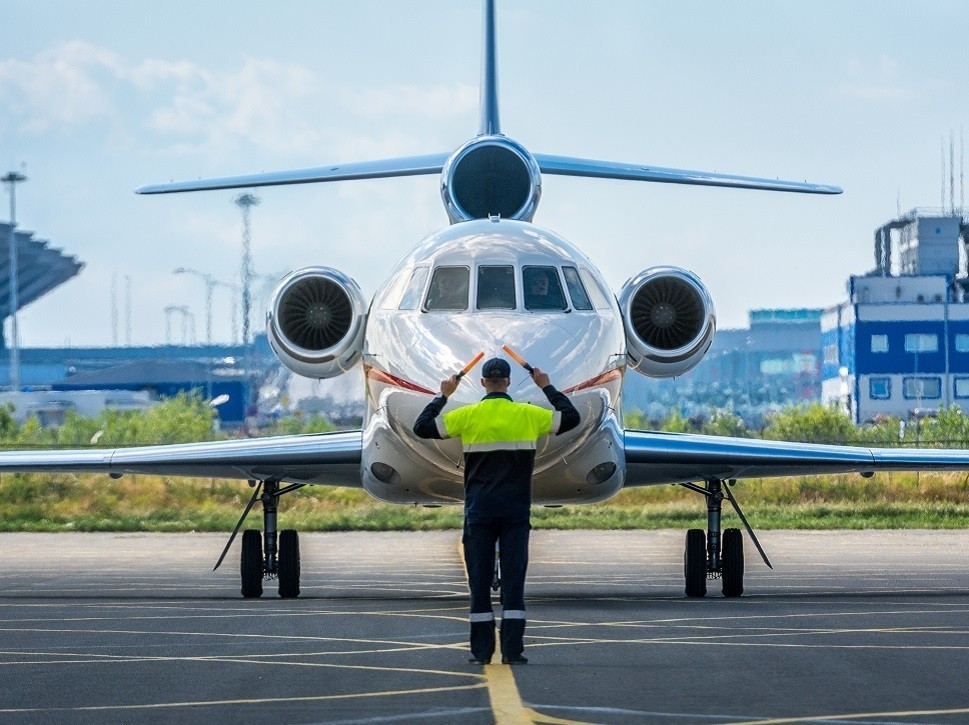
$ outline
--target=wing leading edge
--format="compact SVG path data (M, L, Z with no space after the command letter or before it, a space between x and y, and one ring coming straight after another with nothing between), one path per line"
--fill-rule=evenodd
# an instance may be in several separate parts
M844 191L838 186L774 179L761 178L692 170L670 168L640 164L594 160L563 156L536 154L535 157L543 173L573 176L694 185L819 194L840 194Z
M271 477L280 481L352 487L361 487L360 474L362 435L360 431L344 432L124 448L91 450L21 451L0 453L0 473L15 472L28 473L57 472L164 475L264 480Z
M932 470L941 471L969 471L969 450L892 449L810 444L699 435L626 430L624 435L627 470L626 486L642 486L718 479L722 480L800 475L814 475L857 472Z

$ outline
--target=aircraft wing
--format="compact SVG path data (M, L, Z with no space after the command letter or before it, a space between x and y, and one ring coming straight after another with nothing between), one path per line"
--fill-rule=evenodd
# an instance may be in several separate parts
M124 474L140 474L263 480L276 476L280 481L354 487L362 486L360 475L362 436L360 431L343 432L215 441L209 442L108 449L26 451L0 452L0 473L15 472L31 473L46 472L102 473L118 477Z
M836 186L784 180L760 178L691 170L669 168L639 164L603 161L562 156L534 154L542 172L549 174L669 183L820 194L840 194L843 190Z
M440 173L450 153L441 153L428 155L341 164L294 170L261 173L193 181L173 182L145 185L136 189L137 194L155 194L282 185L431 174Z
M798 443L700 435L626 430L624 434L625 456L627 467L626 486L639 486L698 481L858 472L866 474L878 471L950 470L969 471L969 450L875 448Z

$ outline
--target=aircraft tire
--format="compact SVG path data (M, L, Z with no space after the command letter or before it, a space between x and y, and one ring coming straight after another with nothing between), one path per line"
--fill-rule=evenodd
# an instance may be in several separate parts
M279 596L283 598L293 598L298 597L300 590L300 558L298 534L297 530L281 530L279 544L279 563L278 568L279 590Z
M244 598L259 598L263 592L262 582L264 565L263 560L261 531L256 530L244 530L242 541L241 568L241 590Z
M684 557L685 593L688 597L702 597L706 595L707 562L706 557L706 539L705 532L701 529L691 529L687 531Z
M728 597L738 597L742 595L744 590L743 582L744 574L743 538L740 530L735 528L724 529L723 536L722 581L723 596Z

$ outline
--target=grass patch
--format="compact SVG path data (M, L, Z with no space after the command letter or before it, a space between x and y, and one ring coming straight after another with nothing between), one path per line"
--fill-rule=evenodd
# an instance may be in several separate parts
M79 531L230 532L253 491L243 482L138 475L116 480L103 476L5 474L0 477L0 531ZM856 475L797 477L742 481L732 489L753 525L759 529L969 528L969 476L961 473L883 474L866 480ZM336 489L313 486L284 497L280 512L280 527L311 531L394 531L459 529L463 518L460 507L428 508L381 504L359 489ZM550 529L616 529L705 528L705 502L699 495L675 485L625 490L605 504L533 509L533 526ZM724 528L741 526L728 504L724 504ZM250 514L252 527L261 525L259 506Z

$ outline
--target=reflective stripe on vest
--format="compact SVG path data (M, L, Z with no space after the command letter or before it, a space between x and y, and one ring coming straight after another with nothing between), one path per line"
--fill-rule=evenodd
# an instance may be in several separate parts
M554 419L553 411L539 406L515 402L505 397L485 398L478 403L460 407L441 416L448 437L461 437L465 452L503 450L533 450L538 439L551 433Z

